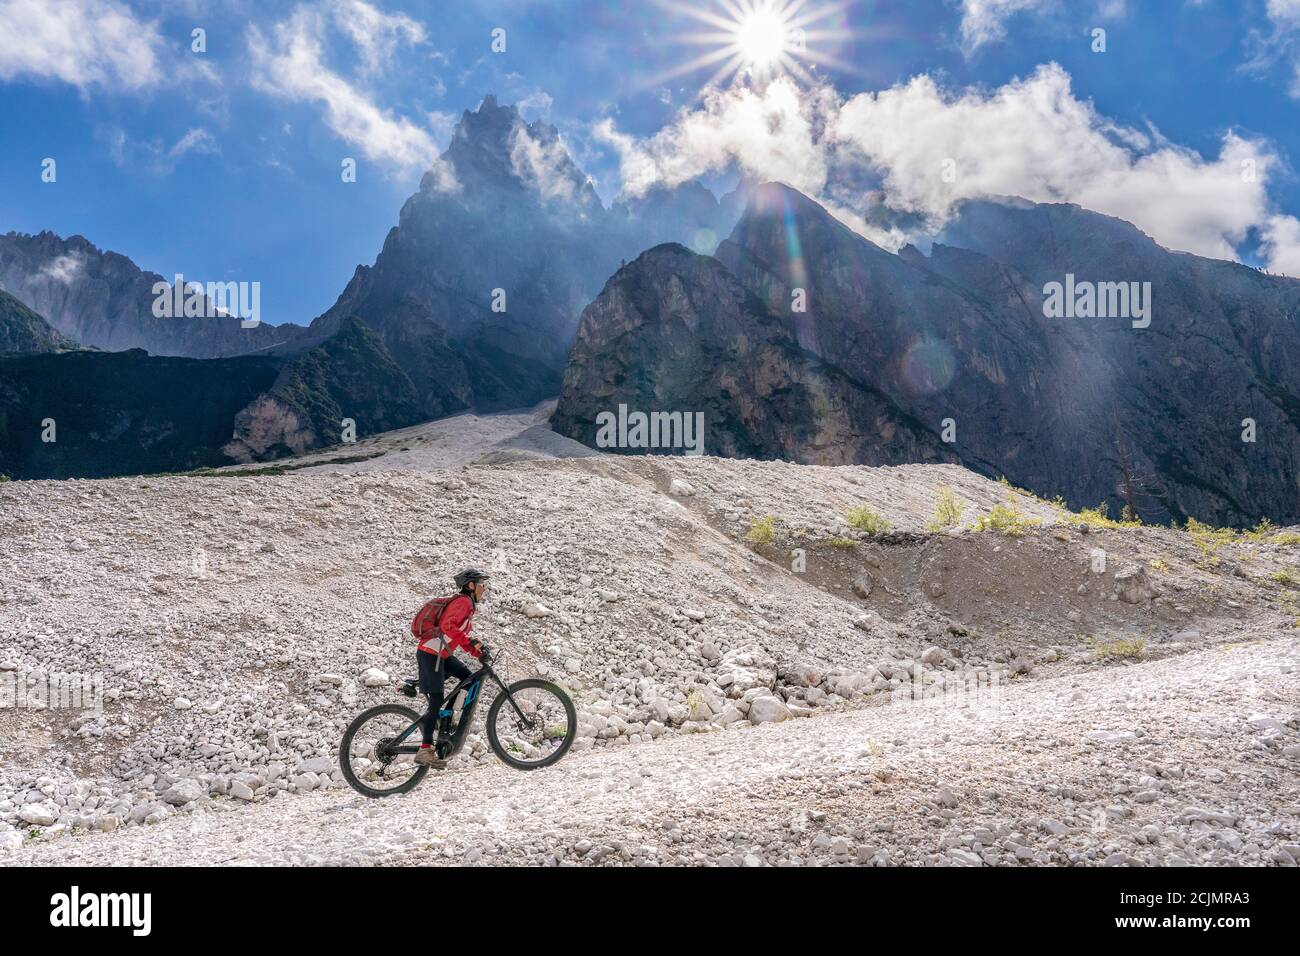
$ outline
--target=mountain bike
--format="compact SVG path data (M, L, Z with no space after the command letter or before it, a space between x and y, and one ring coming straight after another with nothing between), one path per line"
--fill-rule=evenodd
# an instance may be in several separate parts
M534 677L507 685L493 669L489 653L483 650L480 669L458 683L444 698L436 726L435 750L440 758L449 759L459 753L464 745L487 677L501 689L489 708L485 725L491 750L506 764L520 770L535 770L554 764L568 751L576 735L577 719L573 702L558 685ZM345 731L340 746L340 766L346 780L358 793L374 798L410 792L424 778L430 768L413 763L421 741L421 714L404 704L384 704L370 708L358 715ZM397 690L411 699L418 695L418 678L403 680ZM454 720L456 698L462 698L459 720Z

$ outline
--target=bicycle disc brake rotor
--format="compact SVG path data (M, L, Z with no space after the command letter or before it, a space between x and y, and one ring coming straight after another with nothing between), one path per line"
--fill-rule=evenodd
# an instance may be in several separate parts
M568 733L567 715L561 702L552 694L544 690L531 688L514 695L516 703L523 714L523 719L509 706L502 710L502 736L508 740L507 746L523 750L526 757L531 758L541 755L558 747Z

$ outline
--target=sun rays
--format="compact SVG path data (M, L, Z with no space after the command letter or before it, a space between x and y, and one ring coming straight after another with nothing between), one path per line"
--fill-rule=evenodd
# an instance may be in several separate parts
M702 27L674 38L677 42L703 51L653 78L658 83L704 69L715 69L701 89L742 79L760 83L787 74L807 83L814 81L813 70L822 65L853 72L852 66L835 59L830 50L850 36L842 14L847 3L812 0L719 0L706 6L684 0L656 0L665 9L697 21Z

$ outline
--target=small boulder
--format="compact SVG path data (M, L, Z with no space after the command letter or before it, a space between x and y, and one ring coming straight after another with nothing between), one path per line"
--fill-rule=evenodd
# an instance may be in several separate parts
M1154 595L1144 567L1133 565L1122 569L1115 574L1114 580L1116 592L1120 600L1130 604L1139 604L1150 599Z
M748 719L753 723L781 722L790 718L791 714L785 703L775 696L761 696L754 699L750 704Z
M184 779L176 782L165 790L162 795L163 801L173 806L183 806L207 795L206 790L194 779Z
M229 795L234 798L247 802L251 802L254 798L254 791L245 783L241 781L235 781L231 783L229 790Z
M57 815L47 806L40 804L27 804L20 809L18 815L23 822L36 826L51 826L57 821Z

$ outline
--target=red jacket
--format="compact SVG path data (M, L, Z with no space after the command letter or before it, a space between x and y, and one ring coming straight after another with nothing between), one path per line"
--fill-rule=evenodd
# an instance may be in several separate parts
M480 656L479 650L471 644L469 636L472 629L472 619L477 607L469 596L461 594L452 598L442 611L436 630L419 641L419 651L436 654L443 658L449 657L456 649L463 649L476 658Z

